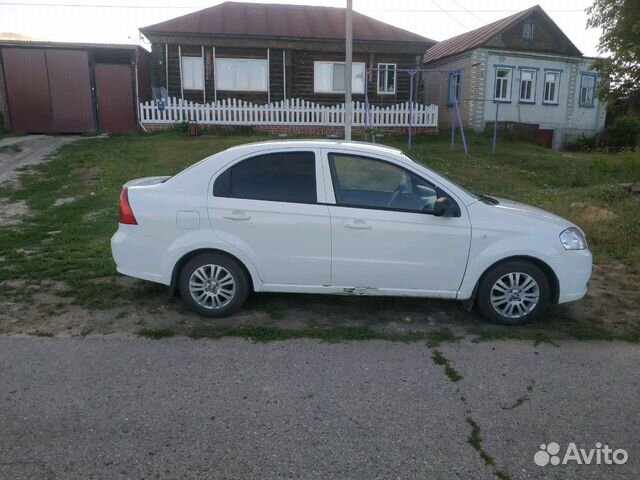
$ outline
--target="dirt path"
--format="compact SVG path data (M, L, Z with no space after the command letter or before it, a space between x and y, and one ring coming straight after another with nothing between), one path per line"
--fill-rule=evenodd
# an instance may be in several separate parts
M57 136L35 135L12 137L0 140L0 183L14 179L18 174L17 170L22 167L39 164L63 145L73 142L86 137L76 136Z

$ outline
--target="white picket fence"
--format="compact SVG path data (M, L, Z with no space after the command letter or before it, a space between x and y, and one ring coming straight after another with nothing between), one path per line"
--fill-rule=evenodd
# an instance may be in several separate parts
M205 125L303 125L336 126L344 125L345 115L344 104L326 106L295 98L268 104L260 105L236 99L224 99L213 103L201 104L187 101L177 98L167 98L162 105L154 100L139 104L141 124L169 124L190 121ZM437 127L438 117L438 107L434 105L426 105L414 103L412 110L409 102L383 107L369 105L368 118L364 102L353 102L352 121L353 126L392 127L408 127L411 115L413 127Z

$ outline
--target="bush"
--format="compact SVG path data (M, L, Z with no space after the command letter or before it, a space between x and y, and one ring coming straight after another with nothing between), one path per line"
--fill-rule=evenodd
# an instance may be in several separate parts
M628 116L616 118L612 125L608 126L605 131L603 137L603 143L611 149L621 150L627 148L634 148L637 146L640 135L640 120L639 118Z

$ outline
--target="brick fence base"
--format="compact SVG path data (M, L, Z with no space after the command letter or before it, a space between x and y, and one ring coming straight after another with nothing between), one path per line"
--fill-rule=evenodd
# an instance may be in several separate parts
M310 125L268 125L246 126L220 125L199 125L199 129L210 131L219 131L229 133L234 131L243 132L258 132L276 135L284 134L294 136L310 136L319 137L334 136L341 137L344 132L343 127ZM376 134L395 135L408 135L408 127L382 127L375 130ZM166 130L172 128L175 124L144 123L143 126L147 131L152 132ZM411 132L415 135L433 135L438 133L438 127L413 127ZM353 127L352 132L354 136L362 136L366 133L364 127Z

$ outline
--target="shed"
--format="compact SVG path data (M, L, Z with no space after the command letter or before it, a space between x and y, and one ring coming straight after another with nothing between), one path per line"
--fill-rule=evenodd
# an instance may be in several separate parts
M147 51L136 45L69 43L30 41L0 41L0 98L4 104L1 109L4 113L6 126L10 129L26 133L44 133L131 132L137 129L138 121L136 105L151 98L150 75L150 57Z

